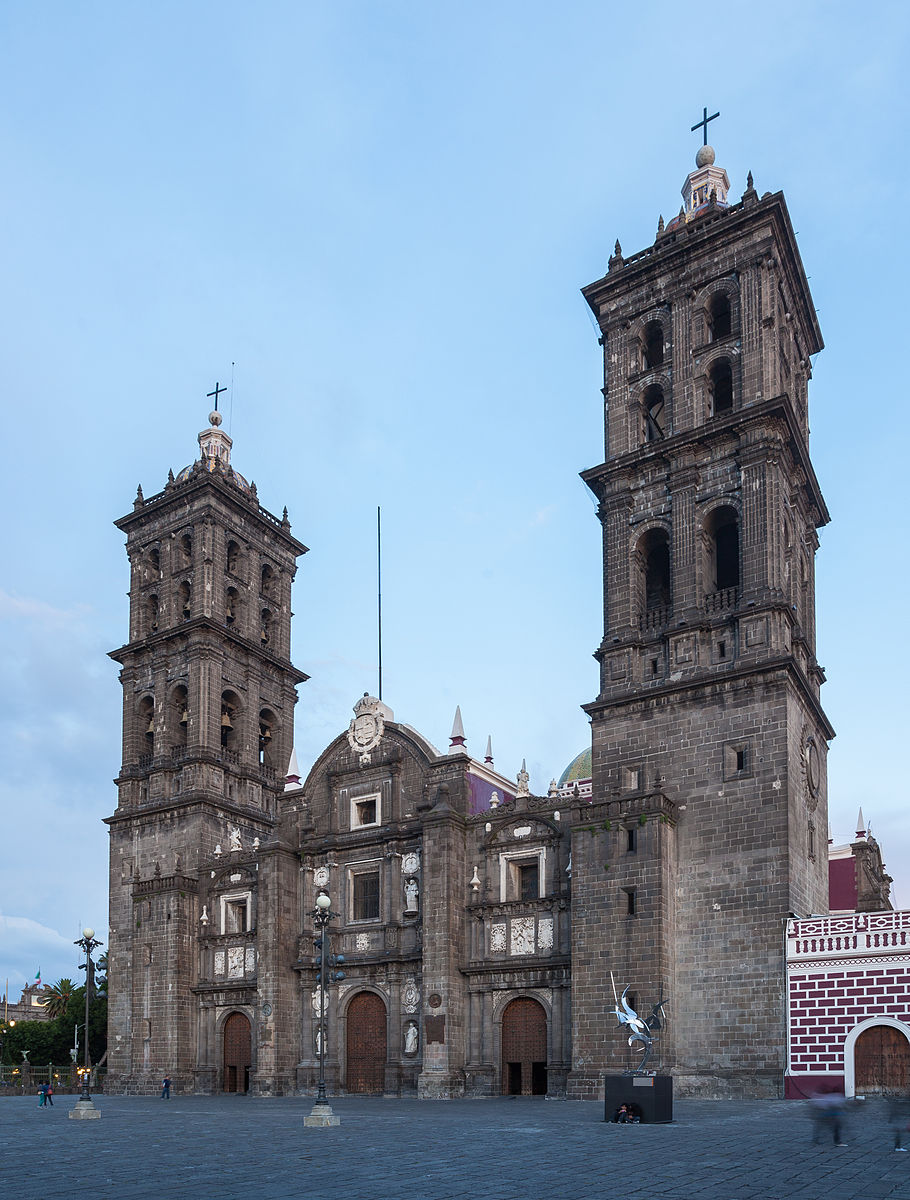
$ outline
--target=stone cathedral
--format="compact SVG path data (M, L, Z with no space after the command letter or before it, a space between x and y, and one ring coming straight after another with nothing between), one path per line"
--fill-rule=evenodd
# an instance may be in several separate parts
M168 1072L179 1090L285 1094L313 1090L324 1045L329 1090L439 1098L517 1094L590 1099L603 1093L603 1074L633 1065L614 1015L611 973L640 1009L666 1001L654 1066L675 1076L680 1094L779 1097L786 1063L783 993L785 919L827 911L826 750L833 733L818 700L824 675L815 658L814 556L827 513L809 457L808 382L822 339L783 195L747 188L736 203L710 145L702 147L683 187L684 206L645 249L625 257L617 241L607 273L583 291L602 332L605 439L603 461L585 472L603 530L604 625L598 695L586 705L593 741L545 796L530 795L525 771L513 781L467 753L459 716L443 753L371 695L358 699L352 717L303 778L292 745L297 688L307 677L290 663L291 586L304 546L235 468L217 410L199 439L200 457L116 523L125 535L131 574L128 642L114 653L123 687L123 757L110 829L110 1090L147 1092ZM321 890L332 896L332 951L344 955L344 980L332 981L321 1021L312 913Z

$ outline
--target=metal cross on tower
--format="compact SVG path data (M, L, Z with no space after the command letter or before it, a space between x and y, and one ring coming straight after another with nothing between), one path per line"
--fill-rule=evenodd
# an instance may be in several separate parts
M707 131L708 123L720 116L719 111L709 117L707 113L707 108L703 107L703 118L701 122L698 122L691 127L691 131L695 131L699 128L703 128L704 141L703 144L707 146Z
M219 394L227 390L227 388L220 388L219 384L216 380L216 386L214 390L207 394L207 398L214 397L215 401L214 408L217 413L218 410L218 398Z

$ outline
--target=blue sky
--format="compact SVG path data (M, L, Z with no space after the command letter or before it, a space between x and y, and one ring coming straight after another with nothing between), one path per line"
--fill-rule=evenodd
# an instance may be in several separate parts
M0 186L4 520L0 585L0 786L5 852L0 887L0 981L76 974L73 940L87 921L106 939L107 831L119 761L120 701L116 668L105 653L126 640L128 568L114 519L129 510L138 482L150 494L195 456L215 380L235 383L223 406L237 464L274 513L287 504L295 533L310 547L295 584L294 662L313 677L301 690L296 735L303 768L348 723L355 698L376 686L374 510L383 506L383 693L397 716L443 747L460 703L470 750L479 755L491 733L497 768L514 777L524 756L538 792L589 740L581 704L594 698L601 615L599 526L578 472L602 460L600 351L579 288L602 275L617 236L628 254L653 242L658 216L673 216L700 137L688 131L705 105L722 111L710 134L737 197L751 168L759 192L785 190L826 342L810 390L813 459L833 518L818 553L818 652L829 678L822 697L838 733L828 760L833 836L847 841L860 803L883 847L901 905L910 904L909 839L902 761L894 751L905 735L902 622L908 575L903 546L906 417L896 368L907 296L907 7L889 2L868 10L841 3L735 3L690 13L677 4L539 3L61 3L7 3L0 14Z

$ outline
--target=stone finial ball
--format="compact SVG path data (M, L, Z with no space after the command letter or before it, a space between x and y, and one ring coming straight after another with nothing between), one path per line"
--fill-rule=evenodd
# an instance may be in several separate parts
M713 165L715 161L715 152L713 147L709 145L703 145L698 151L696 157L696 167L701 168L707 166Z
M216 411L212 411L209 415L209 420L211 425L217 427L222 423L222 417L220 413Z

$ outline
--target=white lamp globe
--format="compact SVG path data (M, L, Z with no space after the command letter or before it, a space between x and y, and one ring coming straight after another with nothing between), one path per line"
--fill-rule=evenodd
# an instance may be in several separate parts
M89 927L83 928L83 937L87 940L91 941L94 937L95 930Z
M330 897L324 893L320 893L316 898L316 906L323 910L330 908L331 904Z

